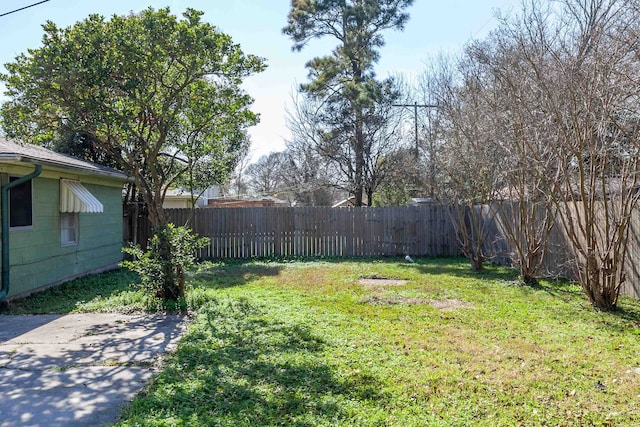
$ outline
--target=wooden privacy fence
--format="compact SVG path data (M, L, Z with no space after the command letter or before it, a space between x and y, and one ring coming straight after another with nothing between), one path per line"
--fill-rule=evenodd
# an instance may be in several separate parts
M211 238L209 246L201 250L199 256L206 259L242 258L284 256L397 256L401 255L424 256L454 256L460 254L456 242L455 231L446 207L432 206L378 208L283 207L252 208L197 209L193 212L188 209L167 209L169 220L176 225L185 225L191 216L190 226L197 234ZM150 231L147 224L139 224L137 242L143 243L148 239ZM131 241L131 225L125 227L125 239L128 232Z
M546 248L540 273L541 277L560 277L577 280L577 265L572 244L563 227L559 218L556 218L554 225L546 241ZM627 245L627 254L624 267L625 281L621 288L621 294L640 298L640 210L636 209L631 214L629 221L629 237ZM483 209L483 218L487 233L487 240L485 246L486 253L490 255L493 261L502 264L510 265L515 253L515 249L512 242L506 237L499 222L508 220L508 218L501 218L502 214L495 209ZM580 203L571 208L574 219L579 215L584 216L584 211ZM578 233L578 237L585 246L584 237ZM507 216L511 215L508 209L503 213ZM598 244L606 246L604 239Z
M177 225L185 225L189 219L189 225L197 234L211 238L210 244L197 255L204 259L223 259L286 256L421 256L461 256L452 219L454 207L435 205L412 207L364 208L296 207L223 208L183 209L167 209L168 220ZM575 278L571 268L571 248L561 227L556 224L549 237L542 275ZM627 280L622 290L624 294L640 298L640 245L640 211L635 211L631 223L626 271ZM498 224L498 216L483 208L483 215L488 236L485 249L495 262L510 264L513 250ZM151 231L145 210L139 206L124 206L124 242L139 242L144 248L151 235Z

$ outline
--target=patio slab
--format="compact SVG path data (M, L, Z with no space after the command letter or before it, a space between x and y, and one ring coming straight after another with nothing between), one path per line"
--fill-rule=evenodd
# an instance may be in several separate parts
M188 321L184 316L152 316L92 313L65 315L0 316L0 427L19 426L96 426L112 424L116 421L123 406L127 404L152 376L164 354L174 349Z

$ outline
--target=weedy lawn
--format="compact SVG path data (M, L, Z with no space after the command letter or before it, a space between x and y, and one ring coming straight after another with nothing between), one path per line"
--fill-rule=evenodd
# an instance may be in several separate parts
M175 353L168 358L162 371L124 413L119 426L155 425L230 426L342 426L627 426L640 425L640 302L624 298L616 314L594 312L576 285L564 282L545 282L534 288L520 285L513 270L493 267L480 274L472 273L463 259L420 259L415 265L392 259L378 260L262 262L203 264L190 278L192 288L184 305L194 313L194 320ZM113 280L112 291L104 288L100 296L74 296L84 302L67 305L71 311L158 309L156 305L122 284L132 278L124 272L105 274L102 281ZM33 311L38 304L25 301L13 310ZM403 279L407 282L385 281L380 278Z

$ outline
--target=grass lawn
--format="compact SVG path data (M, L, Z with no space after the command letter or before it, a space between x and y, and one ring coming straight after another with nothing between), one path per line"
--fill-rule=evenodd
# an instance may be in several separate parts
M186 304L196 316L174 355L167 359L163 370L124 413L120 425L258 426L268 425L317 426L627 426L640 425L640 302L623 298L616 314L594 312L576 285L546 281L536 289L519 285L512 270L492 267L480 274L471 273L464 259L420 259L415 265L394 259L379 261L369 260L203 264L191 277L192 289ZM134 279L129 273L117 272L100 276L99 283L114 282L99 292L84 296L80 285L73 296L78 303L59 304L63 311L158 309L125 284ZM41 302L27 300L13 306L14 312L33 312L47 305L47 296L40 296ZM373 276L408 280L405 284L374 281L363 284L358 279Z

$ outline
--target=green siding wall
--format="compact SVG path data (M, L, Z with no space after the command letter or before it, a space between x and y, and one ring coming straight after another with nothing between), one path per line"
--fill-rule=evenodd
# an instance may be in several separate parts
M36 178L33 182L33 227L29 229L10 229L10 259L11 273L9 297L30 292L48 285L81 275L88 272L118 263L122 258L122 188L82 183L104 206L104 213L80 213L78 244L70 246L61 246L59 201L60 193L58 179Z

